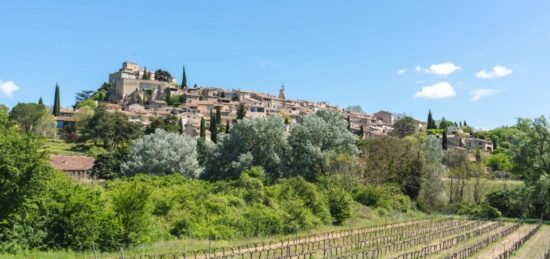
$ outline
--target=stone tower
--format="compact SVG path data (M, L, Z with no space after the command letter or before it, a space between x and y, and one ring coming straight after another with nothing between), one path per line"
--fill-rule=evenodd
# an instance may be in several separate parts
M286 99L286 95L285 88L284 84L282 84L281 89L280 89L278 98L280 99L284 99L282 100Z

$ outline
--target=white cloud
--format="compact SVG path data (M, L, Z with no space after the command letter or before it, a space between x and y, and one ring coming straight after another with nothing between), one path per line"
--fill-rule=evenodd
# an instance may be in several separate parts
M0 94L10 98L12 98L13 94L13 92L17 91L20 88L12 81L2 82L4 81L0 80Z
M489 89L481 88L479 89L475 89L470 92L471 98L470 96L470 101L473 102L478 101L484 97L485 97L496 94L500 92L500 90L496 89Z
M415 98L434 99L441 99L455 96L457 94L456 93L453 87L449 83L445 82L440 82L433 85L424 86L424 87L414 95Z
M406 68L402 68L403 69L399 69L397 72L398 75L403 75L409 70Z
M491 71L488 72L484 70L479 71L476 75L477 78L486 79L490 79L502 77L506 76L512 73L512 70L504 66L496 65L498 66L493 67Z
M449 75L457 71L463 69L451 62L447 62L445 63L431 65L429 68L423 68L419 66L416 66L416 71L420 73L433 74L440 75L444 76Z

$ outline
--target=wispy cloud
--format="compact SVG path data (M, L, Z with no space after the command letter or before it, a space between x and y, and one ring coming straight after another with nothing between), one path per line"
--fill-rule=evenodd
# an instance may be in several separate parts
M0 80L0 94L9 98L12 98L14 92L18 90L20 88L12 81L2 82L4 81Z
M496 89L478 88L480 89L475 89L471 91L470 92L470 101L473 102L474 102L478 101L483 98L489 96L496 94L500 92L500 90Z
M404 75L408 70L408 68L403 68L398 70L397 69L397 74L400 75Z
M504 66L496 65L498 66L493 67L492 70L488 71L484 70L479 71L476 75L477 78L486 79L490 79L503 77L508 75L512 73L512 70Z
M433 74L438 75L446 76L451 74L457 71L462 69L461 67L454 64L455 63L448 62L444 62L446 63L434 64L429 67L430 68L425 68L418 66L416 66L415 70L419 73Z
M452 85L451 85L447 82L440 82L433 85L424 86L420 91L416 92L414 96L415 98L434 99L441 99L456 96L456 93Z

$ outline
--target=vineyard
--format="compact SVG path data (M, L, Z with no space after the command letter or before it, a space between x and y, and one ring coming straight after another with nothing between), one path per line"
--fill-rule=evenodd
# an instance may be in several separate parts
M129 257L119 256L126 258L161 258L220 259L233 258L237 259L288 258L300 259L304 258L340 258L344 259L391 258L399 259L418 258L444 258L448 259L473 258L548 258L550 246L550 226L539 224L527 224L493 221L476 221L457 218L446 218L442 219L422 219L362 228L334 231L283 240L276 242L264 242L232 247L222 247L169 254L143 255L138 257Z

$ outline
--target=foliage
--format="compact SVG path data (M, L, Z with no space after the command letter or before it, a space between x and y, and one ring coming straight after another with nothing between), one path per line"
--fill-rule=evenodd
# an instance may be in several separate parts
M277 178L282 175L283 155L288 146L285 138L283 122L281 118L275 116L271 116L267 118L245 118L235 123L227 135L221 139L218 150L212 156L206 166L205 177L214 179L233 178L239 178L240 171L235 166L235 162L238 162L239 158L242 154L250 153L252 156L252 165L257 166L261 166L269 173L272 178Z
M351 217L351 207L353 200L350 194L341 188L337 188L333 187L328 190L327 194L328 202L328 206L331 214L333 218L333 224L342 224L344 220Z
M81 130L81 141L93 140L96 145L101 141L104 148L109 149L113 146L118 146L127 142L141 135L141 127L138 123L129 122L127 117L124 113L118 112L108 112L102 104L95 109L94 113L87 121L83 122L84 126Z
M55 136L56 132L56 124L55 119L48 111L44 106L39 104L33 103L19 103L14 106L9 115L10 119L21 127L25 133L33 133L44 136Z
M441 178L445 173L445 169L442 165L442 162L444 155L438 140L433 136L428 136L421 140L421 145L420 147L426 161L425 168L426 172L422 180L419 195L417 200L421 208L426 211L431 212L440 210L444 207L445 197L444 186Z
M346 121L343 115L337 111L325 110L319 110L318 112L304 116L302 123L292 128L288 141L290 145L290 150L286 159L287 167L287 171L289 175L299 175L311 180L328 172L326 162L329 156L334 153L341 153L355 155L359 153L355 143L358 137L346 129Z
M533 120L523 119L519 119L516 127L522 131L525 135L519 142L514 149L512 157L515 172L521 174L528 182L532 183L538 180L541 175L550 172L550 127L547 119L543 117L538 117Z
M390 185L381 185L376 184L372 185L368 185L360 187L355 190L354 199L363 205L375 208L382 208L388 210L395 210L405 212L412 209L413 207L412 203L409 197L406 196L401 193L398 186Z
M245 104L242 102L240 102L238 107L237 114L237 120L241 120L245 118L247 110Z
M491 219L498 218L502 216L500 212L495 208L486 203L476 204L472 204L460 203L457 209L457 213L463 215L467 215L471 216L475 218L487 219Z
M145 134L149 134L154 133L157 129L161 129L167 132L178 133L182 132L181 124L179 122L179 118L176 118L178 117L171 115L167 115L169 116L161 117L156 117L145 129Z
M429 130L436 129L437 127L432 115L431 110L429 110L427 122L427 129Z
M74 106L75 108L79 108L83 106L82 105L81 103L87 100L92 101L93 103L92 97L94 96L95 92L96 91L90 90L83 90L79 92L78 92L75 97L76 101ZM94 106L91 108L95 108L95 103ZM86 105L88 105L87 103Z
M59 116L60 114L61 105L60 102L60 90L58 85L56 84L54 99L54 102L52 111L54 116Z
M169 72L159 69L158 68L155 72L155 80L159 81L170 82L171 82L172 78L171 74Z
M129 151L127 147L123 146L114 149L109 152L100 154L97 157L95 161L92 169L92 173L96 176L101 179L111 179L119 177L123 175L121 165L128 160L129 155Z
M496 153L491 156L487 162L487 165L494 171L508 171L512 169L512 163L508 155L504 153Z
M394 130L394 134L401 138L413 135L416 131L417 126L418 122L413 118L409 116L403 116L397 119L396 119L392 126L393 126Z
M187 86L187 80L185 66L183 66L182 71L182 75L181 88L186 88Z
M359 105L351 105L353 106L348 106L346 109L346 111L353 112L363 113L364 112L361 106Z
M133 141L130 146L130 152L128 161L120 166L125 174L147 173L152 174L161 174L178 173L188 177L197 177L201 169L198 164L196 146L196 140L188 136L184 135L167 132L161 129L157 129L154 134L146 135Z

